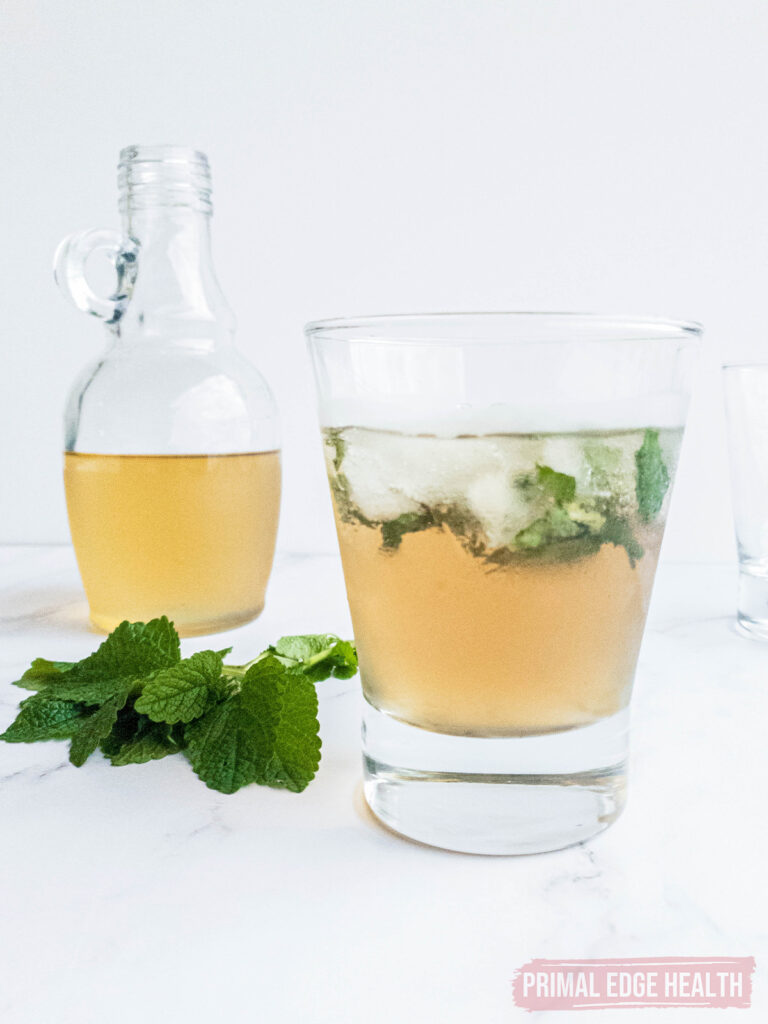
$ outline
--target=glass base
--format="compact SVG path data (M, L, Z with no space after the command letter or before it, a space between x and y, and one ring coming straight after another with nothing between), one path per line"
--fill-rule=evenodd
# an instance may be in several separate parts
M629 714L628 709L590 726L555 733L509 738L476 738L434 733L401 722L365 703L363 719L364 792L370 808L383 824L404 836L429 845L460 852L497 855L538 853L556 850L584 841L607 828L620 814L625 804Z
M178 633L181 638L225 632L237 628L254 620L263 612L264 604L256 608L239 613L217 619L185 622L180 616L169 615ZM89 617L91 623L98 632L110 633L125 619L112 616L103 616L92 611ZM156 616L154 614L142 613L140 621L147 621ZM139 615L135 615L134 621L139 621Z
M764 567L757 570L750 566L740 565L737 616L737 628L744 634L754 639L768 640L768 579Z

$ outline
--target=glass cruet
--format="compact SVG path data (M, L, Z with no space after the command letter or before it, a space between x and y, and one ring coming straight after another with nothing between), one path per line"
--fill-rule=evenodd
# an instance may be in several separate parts
M265 379L234 347L235 320L215 277L210 250L211 183L208 159L196 150L172 146L131 146L121 151L118 175L122 232L100 229L73 234L61 242L55 258L55 280L78 308L105 322L107 349L81 374L70 392L65 411L64 477L70 530L94 626L109 631L124 619L141 620L168 614L182 635L216 632L247 622L261 612L275 548L280 498L279 420L275 403ZM112 296L98 296L87 280L86 263L101 250L115 267L116 287Z

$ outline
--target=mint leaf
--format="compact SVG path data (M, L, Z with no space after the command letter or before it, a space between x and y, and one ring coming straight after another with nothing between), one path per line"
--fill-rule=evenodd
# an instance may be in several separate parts
M628 555L631 567L635 567L637 561L643 557L644 550L635 537L630 523L625 518L616 517L607 520L600 534L600 538L603 543L609 543L619 547L624 547Z
M45 689L65 672L69 671L75 663L51 661L41 658L37 658L32 663L30 668L25 671L21 678L12 684L28 690L41 690Z
M526 550L538 548L555 541L578 537L586 532L585 527L579 523L572 520L566 511L558 506L554 506L548 510L547 514L531 523L516 534L514 541L516 547Z
M624 457L621 449L604 443L592 442L584 445L583 452L588 471L590 489L594 492L615 498L618 492L623 494L626 489L625 478L627 474L623 465Z
M639 515L646 522L652 521L660 512L670 481L670 476L664 460L659 440L659 430L647 429L641 446L635 454L635 460L637 472L636 481L636 493Z
M338 639L335 635L327 634L314 634L312 635L291 635L282 637L269 649L275 653L296 663L306 662L321 654L325 654L331 650Z
M395 550L399 547L404 535L408 533L416 532L427 529L435 524L434 518L428 509L420 512L412 512L404 513L395 519L381 524L382 545L383 549Z
M102 740L100 747L105 756L116 766L134 763L142 763L180 751L183 747L183 736L184 726L153 722L145 715L138 714L129 702L118 714L117 720L108 736Z
M351 499L351 488L347 478L342 472L338 472L334 475L329 477L330 486L334 499L338 516L344 522L365 526L371 528L377 527L378 523L367 518Z
M79 767L83 765L87 759L99 746L102 740L109 735L118 717L118 713L127 702L129 690L127 689L120 693L115 695L103 703L101 707L82 721L78 729L73 733L69 758L71 763Z
M98 747L114 766L142 763L185 750L194 770L208 786L228 794L251 782L302 791L315 775L320 759L315 682L331 675L346 679L358 671L355 645L330 634L286 636L245 666L224 666L221 659L231 651L203 651L181 661L178 637L167 617L146 624L122 622L94 653L77 664L36 659L19 682L41 689L22 702L16 719L0 737L8 742L71 738L70 761L80 767Z
M63 700L44 694L35 694L22 702L17 717L0 736L5 742L31 742L70 738L78 728L85 711L85 705Z
M203 716L188 726L185 732L186 746L185 752L196 774L208 787L226 794L234 793L243 786L256 781L259 773L259 762L260 754L252 740L250 715L244 714L241 704L240 695L236 694L226 701L214 707Z
M486 550L487 540L482 523L478 516L462 505L452 503L439 505L427 510L433 519L435 524L448 529L472 555L480 555Z
M160 669L169 667L180 660L179 638L173 626L165 616L145 624L124 621L115 629L92 655L79 662L49 685L47 689L59 698L97 705L103 703L124 690L126 682L139 680Z
M140 764L159 759L178 752L183 749L169 737L152 731L147 731L134 740L122 745L114 754L109 755L109 760L113 766L124 766L130 764Z
M135 703L136 712L146 714L152 721L171 723L181 722L188 723L204 714L215 702L227 693L221 681L222 669L222 659L219 653L211 651L202 651L170 667L154 673L144 684L142 693Z
M479 554L485 546L485 538L481 521L476 515L460 505L447 503L431 507L423 506L419 512L404 513L395 519L381 523L382 549L394 551L398 549L405 534L423 531L435 527L445 527L458 538L471 553Z
M306 677L313 682L320 682L332 677L339 679L348 679L354 677L358 670L358 660L355 646L347 641L337 640L324 657L314 664L305 666L301 670Z
M576 482L575 477L558 472L547 466L537 465L537 481L542 490L558 504L563 505L573 501L576 491Z
M153 722L144 715L138 715L132 710L125 709L120 714L111 733L101 743L102 752L108 757L113 766L123 766L129 764L140 764L179 752L184 744L182 738L178 733L178 729L167 724Z
M314 777L319 766L321 745L317 715L318 707L316 689L306 677L295 670L286 670L276 658L268 658L252 667L246 675L240 696L243 710L250 719L250 740L256 753L257 781L268 785L281 786L295 792L301 792Z
M316 682L322 681L332 676L342 679L350 678L356 674L358 666L356 650L352 644L330 634L291 636L282 637L270 650L285 662L292 663L301 668L306 676Z
M332 462L337 473L339 471L346 452L346 445L342 435L343 428L333 428L325 430L325 441L328 446L332 448L334 452Z
M186 729L187 755L195 772L209 787L225 793L231 793L251 782L284 787L297 792L303 790L316 773L320 757L317 715L317 696L313 684L299 670L287 668L274 656L268 656L250 667L243 681L242 690L214 708Z

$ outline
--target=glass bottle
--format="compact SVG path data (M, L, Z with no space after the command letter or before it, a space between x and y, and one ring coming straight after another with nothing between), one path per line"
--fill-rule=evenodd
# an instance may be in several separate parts
M66 405L64 475L70 530L94 626L109 631L124 619L141 620L168 614L182 635L217 632L254 619L262 609L274 552L280 501L279 421L275 403L264 377L233 347L235 321L215 277L210 250L211 184L208 160L201 152L173 146L131 146L121 151L118 177L123 230L88 230L63 240L54 259L56 281L78 308L105 321L108 348L75 382ZM101 249L116 267L117 288L109 298L97 295L86 278L86 261Z

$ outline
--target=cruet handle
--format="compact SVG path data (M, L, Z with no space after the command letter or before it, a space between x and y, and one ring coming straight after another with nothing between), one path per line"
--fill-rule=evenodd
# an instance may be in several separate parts
M112 324L119 320L129 299L136 276L138 245L111 229L94 229L73 233L61 241L54 258L54 277L63 294L69 298L78 309ZM116 289L110 296L100 296L91 288L86 275L86 265L90 257L100 251L106 253L116 272Z

